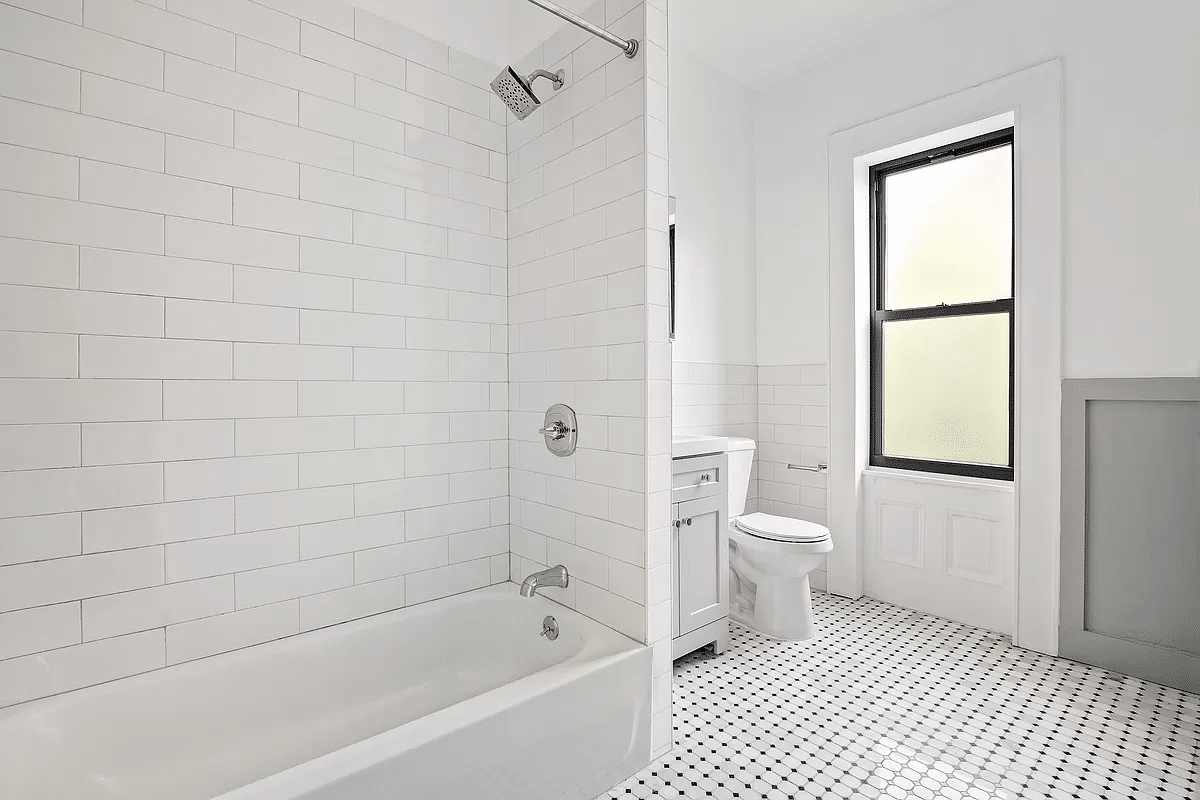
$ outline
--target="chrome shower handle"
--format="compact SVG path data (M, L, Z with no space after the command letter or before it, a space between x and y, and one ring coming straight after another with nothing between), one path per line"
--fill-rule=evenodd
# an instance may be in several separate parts
M563 439L567 434L568 430L566 425L560 420L556 420L549 426L539 429L538 433L548 436L555 440Z

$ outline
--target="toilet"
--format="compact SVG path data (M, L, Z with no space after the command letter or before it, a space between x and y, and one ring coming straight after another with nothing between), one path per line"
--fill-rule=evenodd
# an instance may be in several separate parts
M753 439L729 437L727 447L729 478L729 521L730 618L769 637L785 640L808 640L816 635L810 592L809 573L821 564L833 548L829 529L815 523L761 513L744 514L755 445Z

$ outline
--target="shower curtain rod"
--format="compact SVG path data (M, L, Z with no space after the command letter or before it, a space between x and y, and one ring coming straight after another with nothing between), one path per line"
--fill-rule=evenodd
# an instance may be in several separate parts
M639 42L635 39L625 40L563 8L547 0L527 0L533 4L557 16L622 49L627 58L634 58L637 54L639 47Z

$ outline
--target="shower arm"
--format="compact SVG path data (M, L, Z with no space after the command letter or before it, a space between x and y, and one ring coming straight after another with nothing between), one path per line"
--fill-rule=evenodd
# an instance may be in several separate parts
M563 87L565 79L565 71L560 69L558 72L553 72L543 69L537 69L525 78L526 82L531 85L534 79L539 77L551 80L554 84L556 91Z
M528 0L529 2L590 33L622 49L627 57L632 59L636 56L639 48L639 43L637 39L623 39L565 9L547 0Z

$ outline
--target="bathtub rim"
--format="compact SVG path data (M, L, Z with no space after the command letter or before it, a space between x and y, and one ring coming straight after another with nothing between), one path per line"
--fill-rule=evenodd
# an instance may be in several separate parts
M519 585L512 580L453 594L432 600L343 621L223 652L214 653L200 657L29 700L0 708L0 726L26 714L48 713L80 700L117 691L136 681L154 681L183 676L210 666L214 659L221 659L232 665L261 656L265 650L281 652L311 643L318 638L332 638L354 632L364 632L391 624L401 619L429 613L433 608L457 605L477 597L492 594L518 596ZM586 624L594 625L608 636L615 637L613 647L627 643L642 644L614 629L569 607L539 595L532 599L557 613L578 614ZM571 658L585 657L589 649L586 642L583 649Z
M622 661L644 658L649 668L649 647L638 645L630 649L582 664L558 665L479 694L437 711L215 796L207 800L276 800L298 796L301 792L324 788L354 774L383 764L398 752L438 736L450 735L484 718L507 710L519 701L533 698L571 683L582 673L599 670Z
M649 681L649 647L598 621L546 597L518 598L519 585L509 581L321 628L35 700L0 709L0 726L25 724L43 715L73 714L77 703L86 711L89 698L112 698L145 681L170 684L212 671L216 660L231 668L265 657L294 657L305 648L324 643L335 646L346 635L361 635L415 618L436 614L439 610L497 597L520 604L532 602L543 612L558 616L561 623L575 623L583 627L583 646L560 662L469 696L437 710L272 773L205 799L210 800L258 800L292 796L299 791L319 788L376 765L431 738L445 736L524 701L569 684L582 675L645 653Z
M574 614L628 644L622 649L599 656L587 657L587 648L565 661L475 695L446 707L215 796L208 800L274 800L297 796L301 791L323 788L353 774L378 766L404 749L436 737L452 734L485 717L500 713L523 700L549 693L576 680L581 673L596 671L624 660L646 659L649 673L650 647L570 608L546 599L563 613ZM514 582L507 582L455 595L512 594L520 588Z

